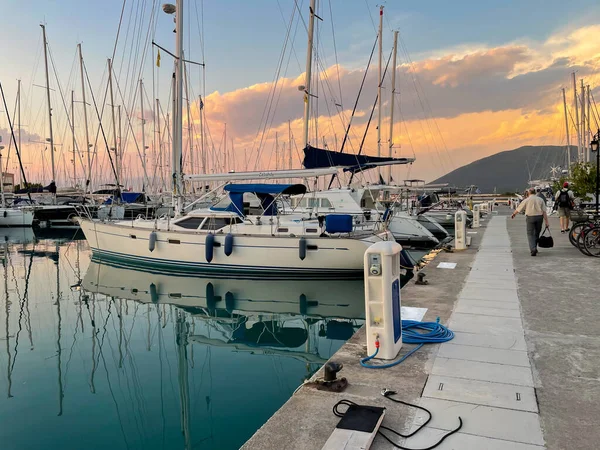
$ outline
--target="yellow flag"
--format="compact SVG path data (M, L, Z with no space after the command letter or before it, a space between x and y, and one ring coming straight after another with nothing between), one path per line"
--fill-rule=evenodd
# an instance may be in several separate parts
M159 67L160 67L160 61L161 59L160 50L158 50L156 62L156 66Z
M309 94L305 93L304 98L304 102L307 103L308 103L308 95Z

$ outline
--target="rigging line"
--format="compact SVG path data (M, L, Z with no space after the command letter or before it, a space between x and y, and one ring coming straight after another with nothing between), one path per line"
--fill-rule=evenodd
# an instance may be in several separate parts
M592 90L590 90L590 93L592 101L594 105L594 108L591 110L595 113L592 115L594 116L594 120L597 128L600 128L599 119L598 121L599 115L598 110L596 104L593 94Z
M378 40L379 36L377 35L374 43L372 49L359 89L347 127L344 136L339 152L343 153L345 145L347 141L350 130L352 123L365 82L367 77L368 72L374 53ZM331 188L332 184L336 177L336 174L332 174L329 184L329 188ZM364 144L364 135L362 141ZM371 116L372 118L373 112L372 110ZM360 147L362 149L362 142Z
M373 28L376 32L377 28L375 24L375 22L371 13L371 8L369 5L367 0L365 0L365 4L367 8L369 17L371 21Z
M149 182L145 166L145 162L142 157L139 146L133 128L130 115L127 108L124 108L127 122L130 128L126 132L126 136L125 143L127 143L128 133L130 129L132 134L136 150L140 159L144 162L143 168L145 181L145 185L148 186L148 182ZM141 62L139 76L141 76L143 65L145 59L145 55L147 51L148 40L151 26L149 26L146 37L146 41L143 52L144 55ZM120 85L118 78L114 81L116 81L117 91L122 102L125 103L125 99L121 90ZM137 99L137 88L132 91L134 92L131 105L133 105ZM130 108L133 110L133 106Z
M5 169L3 170L8 173L9 168L10 154L12 146L12 140L9 140L9 144L7 153ZM17 96L15 99L15 103L13 111L13 117L15 117L17 112L17 107L19 99ZM19 133L21 133L21 124L19 124ZM19 90L19 95L21 94Z
M416 92L420 102L423 109L424 114L427 114L426 110L420 95L417 89L416 84L418 84L420 89L423 93L425 104L429 109L430 118L434 123L437 130L447 157L450 163L451 170L455 166L449 152L442 134L440 130L437 122L433 116L433 112L424 91L419 79L414 69L414 64L411 58L402 36L403 35L399 35L400 42L408 62L411 68L412 72L412 77ZM432 135L432 141L433 139L433 134L431 131L430 125L428 123L428 128L430 128L430 132ZM428 120L426 117L426 123ZM434 143L435 146L435 140Z
M339 65L337 49L335 34L335 30L332 9L331 0L328 0L330 16L331 18L331 26L333 41L334 54L335 58L336 66L336 70L338 82L339 96L340 104L342 104L342 94L341 81L339 69Z
M90 93L92 98L92 102L99 121L99 133L101 132L104 141L110 164L114 176L116 181L116 187L119 198L121 196L120 181L117 174L114 162L110 153L108 141L102 123L102 118L98 109L93 90L90 89ZM83 66L87 82L91 86L87 69L87 67L84 62Z
M24 171L23 164L21 158L21 154L15 137L13 125L10 117L2 84L0 81L0 92L2 96L3 103L5 111L11 132L11 136L15 147L15 151L17 155L21 172L23 182L25 186L29 187L26 176ZM32 202L31 194L29 189L27 189L28 199Z
M64 96L58 75L56 69L52 51L49 42L48 45L48 55L49 53L51 63L57 86L59 90L60 97L67 119L67 124L73 134L74 132L73 118L71 118L65 101ZM79 147L75 139L75 145L77 153L79 157L82 169L85 171L85 167L81 153ZM63 142L65 141L65 137L66 129L63 135ZM64 156L64 152L62 152L63 158ZM77 56L77 50L75 54ZM55 151L52 148L51 151Z
M253 143L253 148L260 133L260 141L257 148L257 158L253 169L256 170L260 159L266 134L268 135L267 130L269 119L273 105L273 102L277 93L277 88L281 80L280 76L284 58L287 47L296 10L293 9L289 24L286 30L286 34L279 58L277 68L274 75L272 88L270 89L269 96L265 105L261 119L261 125L264 118L264 127L260 127ZM281 95L281 87L279 95ZM279 100L279 96L278 98L277 104ZM273 118L275 114L273 112ZM271 118L271 124L273 120Z
M275 114L273 111L273 115L271 118L271 112L273 109L273 101L277 95L277 101L276 100L275 111L277 107L283 86L281 87L278 97L277 94L277 89L281 82L281 71L285 57L287 46L290 41L290 35L296 11L293 9L289 23L286 27L286 34L280 55L276 71L273 80L273 85L269 94L269 98L265 107L267 110L267 114L261 118L261 124L264 117L265 121L260 140L259 146L257 149L257 160L255 164L255 171L258 163L264 142L268 137ZM289 66L289 56L288 59L285 72L287 73L287 69ZM265 138L265 134L267 134L267 138Z
M115 39L115 43L113 49L112 55L112 59L114 59L114 55L115 56L118 43L121 29L122 23L125 7L127 0L123 0L122 8L121 10L119 22Z
M405 53L408 61L410 62L409 66L411 70L406 74L409 75L414 87L414 91L421 106L421 110L423 111L424 115L424 119L429 129L430 126L427 120L425 109L420 95L418 90L417 85L415 78L414 64L410 60L410 58L404 45L401 37L399 36L402 49ZM449 172L446 168L440 152L436 145L433 139L433 149L437 154L440 162L442 170ZM423 127L421 120L418 120L422 133L428 147L430 147L427 136ZM432 163L436 164L435 163L432 155ZM417 106L416 105L413 98L413 105ZM431 135L431 129L430 132Z
M366 128L360 145L359 150L355 158L358 164L358 156L361 155L364 145L365 140L371 123L374 112L378 102L379 97L380 96L376 95ZM378 81L382 84L384 82L388 67L391 60L393 51L391 51L386 64L385 69L382 75L382 79ZM349 183L351 183L354 177L354 173L351 175ZM362 168L360 172L363 172Z
M290 58L292 53L293 54L295 59L298 66L298 70L302 73L302 67L296 51L295 48L294 43L296 39L297 34L300 22L299 20L296 22L293 36L291 40L291 49ZM284 23L285 24L286 24L286 20L283 14L283 12L279 1L278 0L278 5L281 17ZM302 7L304 2L303 0L300 6L301 7Z
M308 34L308 27L302 13L301 9L297 2L297 0L294 0L294 3L299 14L300 20L301 20L305 30ZM304 3L304 1L303 0L302 3L302 7Z

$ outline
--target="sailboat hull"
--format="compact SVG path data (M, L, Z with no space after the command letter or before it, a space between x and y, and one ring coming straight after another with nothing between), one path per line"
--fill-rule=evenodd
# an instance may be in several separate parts
M24 209L12 208L0 208L0 227L31 227L33 220L33 212L29 210Z
M166 272L211 273L215 276L259 277L264 278L338 278L355 279L363 277L363 259L365 251L371 244L383 240L393 240L391 233L367 234L363 239L346 237L314 238L306 237L306 256L301 260L300 237L260 235L235 235L232 252L228 257L225 253L225 235L221 233L214 234L212 260L208 262L206 248L207 234L198 232L156 231L149 228L80 219L80 224L93 253L105 261L121 262L144 268L160 269ZM152 232L156 233L154 249L150 251L150 236Z

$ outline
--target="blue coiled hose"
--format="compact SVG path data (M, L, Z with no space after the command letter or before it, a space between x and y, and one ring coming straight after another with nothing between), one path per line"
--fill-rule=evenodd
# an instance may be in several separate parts
M378 355L379 346L377 345L375 353L360 360L361 366L372 369L383 369L392 367L401 363L419 349L425 344L441 343L449 341L454 338L454 333L450 329L439 323L441 318L437 317L436 322L421 322L410 320L402 320L402 343L417 344L419 345L410 351L400 359L391 363L379 365L370 365L365 363ZM417 331L422 330L423 332Z

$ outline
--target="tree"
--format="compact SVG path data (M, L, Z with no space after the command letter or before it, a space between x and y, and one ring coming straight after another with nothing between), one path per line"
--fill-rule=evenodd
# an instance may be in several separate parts
M594 193L596 188L596 164L581 162L571 165L571 176L569 180L565 177L561 177L558 182L555 182L554 187L555 192L561 189L565 181L569 181L570 185L570 188L576 197L589 202L591 199L590 194Z

